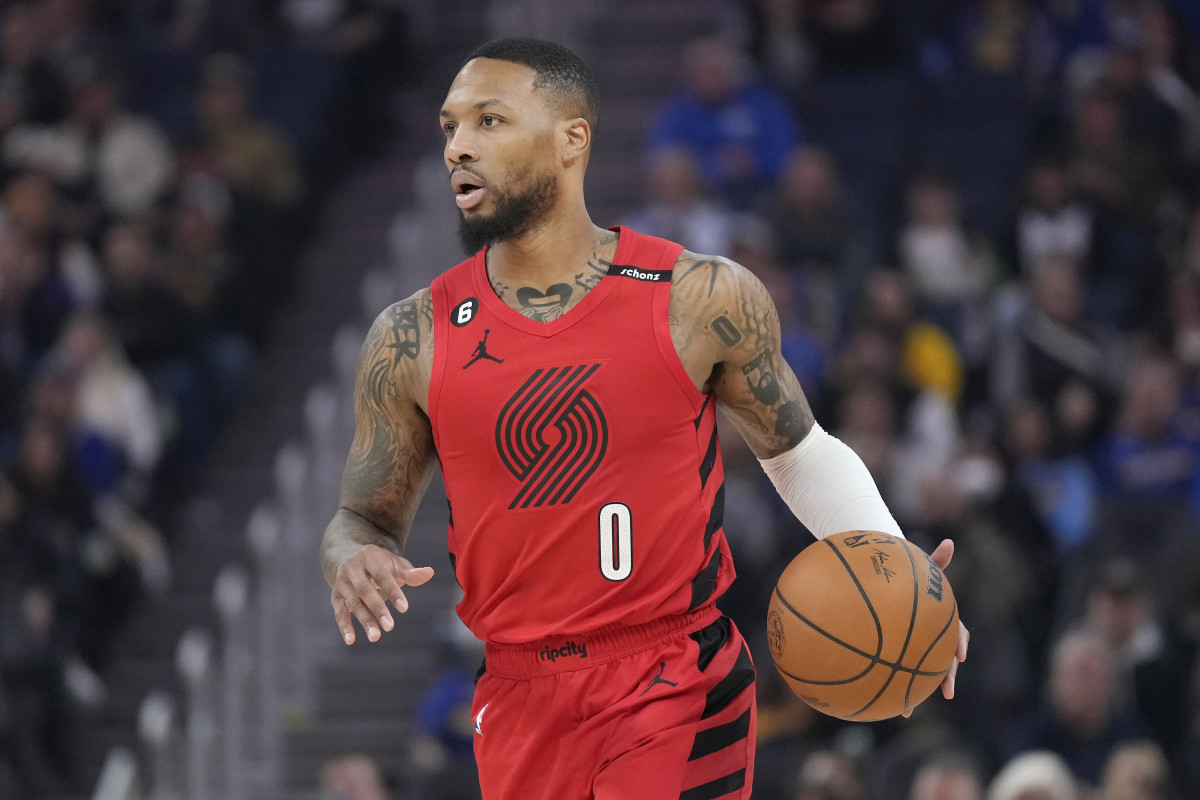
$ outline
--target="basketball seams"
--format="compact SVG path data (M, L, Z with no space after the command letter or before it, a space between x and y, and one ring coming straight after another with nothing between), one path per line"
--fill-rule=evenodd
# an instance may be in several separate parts
M843 554L828 537L820 540L827 545L837 557L854 583L867 608L871 615L876 628L877 642L877 647L874 658L878 658L882 652L883 644L883 636L882 625L866 591L858 577Z
M795 609L782 594L776 586L775 594L786 609L795 617L816 632L849 651L868 659L868 665L864 671L851 678L835 681L823 681L807 680L793 675L781 669L781 673L795 680L816 685L836 685L855 681L866 675L877 663L881 663L878 650L873 656L841 640L824 630Z
M888 718L906 711L930 694L948 673L948 668L935 671L925 666L947 655L951 631L958 617L957 603L949 586L945 586L951 608L949 618L938 624L938 612L944 610L941 579L925 551L905 540L879 531L845 531L820 540L833 552L854 585L848 584L815 541L808 557L797 556L777 581L770 603L771 649L777 670L796 694L820 711L845 720L868 721ZM902 563L894 563L896 545L903 547L910 566L909 576L904 576ZM848 643L866 644L873 623L876 637L874 653ZM902 618L906 604L910 611L907 625ZM809 673L814 678L804 678L794 673ZM871 617L863 616L860 601ZM795 596L794 605L785 594ZM916 568L919 561L927 570Z
M799 620L816 632L854 654L867 659L870 663L866 670L853 678L836 681L820 681L801 678L781 669L779 671L786 676L800 682L816 685L835 685L851 682L865 676L873 667L881 665L890 669L920 677L941 675L945 672L924 671L914 668L906 667L899 663L894 663L882 658L877 654L873 655L850 644L825 631L794 608L780 592L776 586L775 595L788 611Z
M865 712L877 702L891 684L903 660L911 641L919 605L921 584L918 580L916 565L912 551L912 546L905 540L900 540L904 551L910 563L910 568L912 576L913 596L909 623L903 644L891 672L874 697L865 705L857 711L851 714L846 718L853 718ZM908 708L908 693L906 689L905 709ZM915 678L915 674L910 680L910 687Z
M956 599L950 615L950 616L940 632L932 641L916 665L918 669L922 666L933 650L946 634L956 619L958 614ZM909 682L905 695L905 707L908 707L913 684L918 674L914 673L910 678ZM947 669L937 674L943 674L949 670L949 666Z

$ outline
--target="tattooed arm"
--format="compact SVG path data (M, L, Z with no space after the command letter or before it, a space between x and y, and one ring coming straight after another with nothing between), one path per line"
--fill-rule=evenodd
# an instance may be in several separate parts
M729 260L684 252L675 265L670 310L673 339L683 363L699 389L708 388L726 411L798 518L817 535L851 529L892 530L901 535L863 463L843 444L821 431L793 372L780 355L781 334L778 313L765 287L751 272ZM966 658L970 635L961 618L956 656L941 686L946 699L954 696L958 664ZM946 538L929 555L942 570L948 567L954 552L953 542ZM799 455L813 444L820 452Z
M394 625L386 606L388 600L402 613L408 606L401 586L423 584L433 573L428 567L416 568L402 556L406 537L417 507L431 477L434 458L431 424L424 409L432 363L432 299L428 288L380 313L371 328L362 348L354 396L356 430L342 478L338 510L327 527L321 545L322 570L331 588L336 621L347 644L355 640L351 617L357 618L372 642Z
M777 310L765 287L749 270L727 259L693 254L685 251L675 265L671 300L672 332L678 353L699 389L711 391L758 458L773 457L795 446L808 434L814 423L812 412L797 378L780 353L780 325Z

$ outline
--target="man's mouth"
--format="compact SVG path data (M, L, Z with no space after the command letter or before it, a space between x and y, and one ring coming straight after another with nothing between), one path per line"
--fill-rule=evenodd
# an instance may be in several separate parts
M458 207L464 210L472 208L478 204L481 200L485 189L481 186L469 183L465 183L457 189L455 200Z
M464 169L461 169L450 177L455 196L456 203L460 209L466 210L474 207L481 201L485 188L483 179Z

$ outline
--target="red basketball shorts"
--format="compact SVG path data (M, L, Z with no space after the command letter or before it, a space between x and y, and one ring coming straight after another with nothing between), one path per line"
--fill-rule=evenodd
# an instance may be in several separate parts
M711 607L686 616L517 646L488 645L484 669L474 696L475 750L484 800L710 800L751 797L756 727L755 674L748 648L733 623Z

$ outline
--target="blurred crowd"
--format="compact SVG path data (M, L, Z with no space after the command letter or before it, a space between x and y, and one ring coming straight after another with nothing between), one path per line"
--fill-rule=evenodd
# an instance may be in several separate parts
M39 797L79 788L70 746L72 715L104 701L103 672L115 634L141 597L169 589L171 519L249 383L255 361L270 337L273 316L295 286L299 254L324 190L354 159L379 151L392 131L386 100L404 73L405 16L399 0L240 2L233 0L9 0L0 4L0 797Z
M727 0L721 30L687 45L680 88L647 123L645 195L621 222L745 264L768 285L780 310L784 348L822 424L861 454L908 536L927 550L949 536L959 551L947 574L973 637L954 702L931 699L906 722L847 724L813 713L776 678L767 651L757 652L761 701L756 796L769 800L1179 800L1200 796L1200 138L1200 6L1193 0ZM381 147L393 129L384 101L406 70L402 0L10 0L0 3L0 796L41 796L72 787L71 715L104 698L103 671L115 633L143 595L170 587L170 517L246 388L276 312L296 283L298 254L324 191L352 160ZM778 571L807 540L734 432L725 441L728 533L741 575L723 602L753 644L764 646L763 611ZM416 721L427 791L468 797L471 676L451 652ZM378 765L352 759L332 762L322 781L330 796L382 796Z
M758 654L762 703L757 796L793 800L1147 800L1200 797L1200 339L1200 5L1183 0L751 0L728 4L728 25L687 45L680 87L648 127L648 198L626 222L703 252L726 254L753 270L769 287L780 310L784 353L801 379L819 421L861 454L906 533L927 550L951 536L959 553L947 573L973 637L954 702L931 700L905 724L845 725L810 712L779 684L766 650ZM727 436L727 532L741 573L725 604L753 642L765 643L763 608L780 569L806 540L733 432Z

